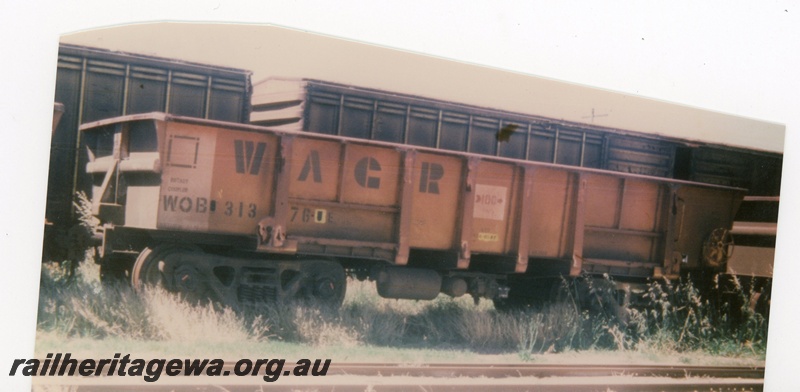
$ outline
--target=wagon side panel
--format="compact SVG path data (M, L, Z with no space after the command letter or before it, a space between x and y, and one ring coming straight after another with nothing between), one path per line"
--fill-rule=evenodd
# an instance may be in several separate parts
M462 191L463 160L450 156L439 154L421 153L416 158L413 170L413 194L410 231L410 246L415 248L445 250L455 248L457 224L460 220L458 214L458 208Z
M402 175L401 154L395 149L334 142L307 137L296 137L292 144L288 232L290 236L307 237L306 242L333 240L355 241L367 246L369 242L385 244L396 243L399 207L399 192ZM338 245L358 246L356 243L343 244Z
M572 240L572 223L576 197L576 175L565 170L559 170L548 168L535 168L532 191L527 200L532 206L530 215L526 218L530 220L529 253L530 257L541 258L562 258L570 256Z
M587 263L585 268L594 272L606 272L621 275L650 275L662 260L664 239L666 235L662 207L666 190L660 183L623 177L593 174L587 176L586 201L586 222L583 255Z
M508 235L514 235L510 233L509 220L513 204L511 198L515 191L515 166L510 164L487 161L482 161L478 167L476 180L473 195L471 247L472 251L499 254L506 252L506 240Z
M208 158L215 161L212 181L210 190L208 214L210 231L254 236L259 218L273 213L274 188L279 140L274 134L220 130L217 135L214 157Z

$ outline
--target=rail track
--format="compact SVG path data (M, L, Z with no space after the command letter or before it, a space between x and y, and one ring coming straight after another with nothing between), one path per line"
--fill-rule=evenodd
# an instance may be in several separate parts
M289 376L294 366L287 362L284 368L284 377L267 384L260 376L191 377L187 376L161 377L157 382L147 383L138 377L36 377L33 382L33 391L68 390L72 392L117 390L122 391L251 391L274 390L309 391L482 391L491 390L506 391L761 391L764 387L764 367L649 365L549 365L527 364L429 364L415 365L384 363L331 363L326 376L308 377ZM224 370L233 375L234 362L225 363Z
M764 367L705 366L649 365L555 365L533 364L437 364L409 365L370 363L354 363L338 364L332 363L328 375L393 376L438 377L485 377L492 378L515 377L589 377L626 375L641 377L668 377L673 378L694 377L763 379Z

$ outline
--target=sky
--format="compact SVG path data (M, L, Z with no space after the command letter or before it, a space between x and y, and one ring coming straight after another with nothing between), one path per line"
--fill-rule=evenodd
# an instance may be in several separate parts
M352 56L363 61L359 72L346 81L448 99L457 90L465 102L493 106L503 92L513 91L512 100L502 105L519 105L519 97L535 97L539 105L559 117L579 116L591 108L612 114L597 121L635 118L618 104L603 106L607 97L638 96L684 107L698 108L766 125L764 130L736 140L770 150L786 149L775 280L768 355L767 388L781 390L795 379L800 363L791 359L800 347L800 337L795 331L799 321L790 278L800 273L790 254L791 240L797 236L797 157L800 91L800 9L790 1L722 2L561 1L476 1L468 3L445 1L282 1L249 1L199 0L190 3L142 0L115 3L92 0L81 2L0 2L3 62L0 66L0 123L7 138L0 148L6 191L0 193L0 205L6 207L0 235L0 248L6 252L6 273L0 279L3 313L13 315L13 321L4 323L0 375L13 358L29 357L32 352L44 206L50 122L59 36L81 33L94 28L161 21L267 24L294 29L285 40L263 42L257 34L233 39L218 35L195 40L208 47L237 48L244 43L259 56L296 56L302 61L287 72L318 72L340 78L342 66L352 63ZM411 67L386 66L386 56L363 56L338 50L343 44L321 44L311 52L291 40L300 31L432 56ZM190 51L185 42L169 36L148 36L139 30L127 39L147 43L154 54L177 58ZM663 112L633 110L655 132L665 132ZM504 71L480 72L480 79L448 74L443 58L473 65L451 65L469 75L477 75L475 65ZM29 380L15 376L2 385L22 390ZM596 97L579 85L608 91ZM227 62L245 50L218 55ZM552 92L553 101L536 96L543 90ZM566 93L538 87L560 85ZM260 60L244 59L242 64L263 64ZM717 135L689 134L701 140ZM254 69L258 76L270 72ZM776 130L785 127L785 138ZM379 77L393 71L392 78Z

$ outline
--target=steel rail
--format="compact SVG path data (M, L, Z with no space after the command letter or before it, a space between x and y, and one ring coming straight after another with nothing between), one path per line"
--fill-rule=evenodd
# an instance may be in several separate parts
M409 390L432 391L693 391L761 391L764 387L764 366L692 366L670 365L576 365L550 364L465 364L332 363L325 376L305 377L291 375L295 365L289 361L284 364L282 376L275 382L265 382L260 375L234 376L235 362L228 361L224 364L222 377L199 376L161 377L157 382L145 383L138 377L93 376L85 377L35 377L33 390L49 391L48 387L68 386L70 391L104 391L108 390L129 391L258 391L262 389L304 391L404 391Z
M528 364L512 363L508 364L446 363L423 363L419 364L397 363L376 363L343 362L339 363L332 361L327 371L327 375L362 376L402 376L444 378L467 377L501 378L516 377L606 377L619 376L685 378L690 377L758 379L764 379L765 370L764 366L705 366L665 365L651 364L647 365L613 364L606 365L590 364ZM225 361L223 368L224 377L235 377L235 361ZM291 374L296 365L288 359L282 368L287 375ZM102 374L97 377L108 377Z
M676 378L693 377L726 378L763 379L765 371L764 366L694 366L672 365L631 365L619 364L615 365L557 364L471 364L449 363L417 364L382 363L340 363L332 362L326 374L331 375L376 376L448 377L478 377L495 378L518 377L599 377L623 375L641 377L663 377ZM224 369L232 372L235 363L226 362ZM287 361L283 369L291 371L295 366Z
M414 383L385 384L365 383L361 384L357 383L333 386L298 384L264 385L260 387L252 385L185 385L179 386L169 385L119 386L92 386L70 387L69 392L106 392L111 390L122 392L251 392L269 391L316 392L402 392L411 391L434 392L484 392L488 391L519 392L647 392L754 392L763 391L763 384L753 383L728 383L684 384L620 383L602 383L594 385L578 384L540 384L492 385L481 383L470 385L457 385ZM53 389L38 389L34 387L34 392L41 390L45 392Z

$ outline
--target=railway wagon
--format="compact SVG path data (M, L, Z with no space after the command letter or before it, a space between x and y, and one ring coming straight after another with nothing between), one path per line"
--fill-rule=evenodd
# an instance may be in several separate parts
M346 274L374 280L381 297L431 300L440 293L495 299L526 297L554 277L606 273L621 281L639 281L653 277L677 278L684 271L723 269L730 244L724 240L744 195L744 189L649 176L343 137L152 113L92 122L81 126L91 153L86 168L93 178L93 209L102 222L99 260L104 276L128 277L135 287L154 283L191 297L210 296L237 306L264 301L306 297L338 305L346 288Z
M180 115L236 122L248 122L251 91L250 71L175 60L66 44L60 44L58 54L55 93L55 101L59 104L51 140L50 160L46 212L45 258L61 253L66 247L60 234L76 224L73 209L76 191L90 192L91 184L85 173L85 166L88 161L86 146L78 129L81 124L122 115L159 111Z

